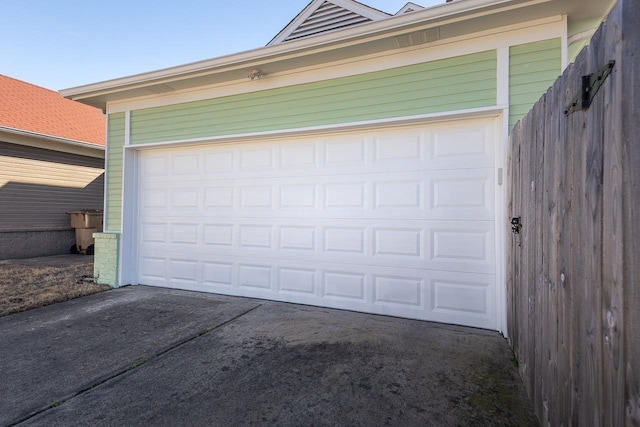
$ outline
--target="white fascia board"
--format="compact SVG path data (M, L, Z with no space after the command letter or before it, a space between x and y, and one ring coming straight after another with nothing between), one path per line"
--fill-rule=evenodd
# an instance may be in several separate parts
M14 144L63 152L99 158L105 158L105 147L98 145L81 141L62 138L44 134L17 129L8 127L0 126L0 142L6 142Z
M494 6L504 6L500 11L514 9L533 4L545 3L553 0L534 0L517 2L513 0L464 0L466 1L448 3L418 11L382 20L343 30L243 52L169 68L62 90L60 92L63 97L79 101L83 99L164 82L168 82L173 79L180 79L240 68L250 64L288 55L304 55L317 50L328 50L340 44L348 45L367 39L387 37L389 32L406 30L411 27L437 20L439 25L446 24L449 19L457 21L496 13L496 10L481 10Z

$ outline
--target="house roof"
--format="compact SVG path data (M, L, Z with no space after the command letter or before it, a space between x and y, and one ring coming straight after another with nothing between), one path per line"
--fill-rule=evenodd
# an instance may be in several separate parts
M338 30L379 20L389 18L391 15L353 0L312 0L292 21L269 42L268 46L301 38Z
M405 13L415 12L416 11L424 9L424 7L414 3L410 2L408 2L405 6L396 13L396 15L401 15Z
M265 76L284 75L292 70L352 59L358 56L371 55L393 50L405 45L407 40L417 39L419 43L428 43L432 32L440 39L458 37L470 32L476 32L500 26L515 25L537 19L566 16L569 23L604 18L616 0L459 0L448 2L442 0L442 4L344 28L339 31L328 31L309 37L303 37L283 43L274 43L261 48L178 66L62 90L62 96L104 109L111 103L116 103L132 99L141 99L200 87L243 82L255 69Z
M104 146L106 122L102 110L64 98L57 92L0 74L0 128L26 132L66 140Z

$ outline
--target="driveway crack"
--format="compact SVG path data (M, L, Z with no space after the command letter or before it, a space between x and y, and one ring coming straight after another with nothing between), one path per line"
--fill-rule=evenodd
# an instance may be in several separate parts
M210 326L172 344L148 357L143 357L135 360L126 366L111 373L99 378L95 381L81 388L77 391L65 397L60 398L49 404L24 416L17 420L6 425L9 427L16 426L29 420L45 412L59 407L71 400L93 389L141 367L149 362L153 361L201 337L226 326L244 316L263 306L267 301L257 303L257 305L219 324Z

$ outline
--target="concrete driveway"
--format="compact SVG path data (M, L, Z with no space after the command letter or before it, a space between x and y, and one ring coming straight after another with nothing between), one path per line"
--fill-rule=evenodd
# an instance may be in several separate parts
M227 426L232 425L346 425L381 426L537 425L506 341L496 332L289 304L137 286L123 288L59 304L0 318L0 425L70 426L79 425Z

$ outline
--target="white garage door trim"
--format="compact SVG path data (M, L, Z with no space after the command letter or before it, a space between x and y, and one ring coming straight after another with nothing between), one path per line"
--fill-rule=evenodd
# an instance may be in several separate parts
M501 232L496 220L502 217L502 197L497 185L497 167L502 164L500 118L476 119L398 127L388 130L350 131L338 136L334 133L300 137L271 138L263 143L256 142L204 145L194 148L180 147L187 154L173 166L189 171L189 150L218 152L220 147L251 147L254 152L244 155L247 164L266 168L252 179L244 176L241 187L234 188L238 197L260 198L260 190L246 196L270 177L281 177L275 196L282 208L289 201L302 200L320 207L328 197L354 198L340 180L348 158L365 164L358 167L350 166L348 175L363 184L361 196L372 203L375 197L393 197L406 205L401 236L397 225L390 224L389 218L371 211L363 220L359 212L344 208L336 218L305 220L305 214L284 216L259 214L245 218L243 224L218 221L214 224L199 223L197 232L192 222L175 219L162 233L179 245L176 235L200 234L203 240L206 232L221 239L230 236L237 248L225 246L225 251L204 251L192 247L170 260L144 242L130 244L131 255L143 251L143 262L133 268L142 272L139 283L263 298L498 329L504 309ZM447 193L426 183L431 177L448 186L460 179L448 167L459 161L451 157L455 154L445 142L448 134L466 127L472 132L478 132L478 123L483 130L490 152L474 152L479 146L468 139L466 157L471 163L464 175L479 182L491 182L492 188L477 186L478 194L484 191L494 192L489 204L480 202L475 210L459 211L453 219L447 219ZM449 244L457 238L450 233L459 232L459 221L466 221L464 228L470 235L483 236L469 246L466 264L446 257L446 243L440 247L440 254L434 254L429 242L449 234ZM419 182L421 176L428 178L415 190L425 195L432 190L440 191L440 205L445 209L435 216L424 215L416 222L416 210L412 213L403 197L411 197L407 189ZM223 287L206 283L207 276L233 274L235 281L254 285ZM309 173L309 165L304 165L305 149L310 143L315 148L305 154L330 169L319 173ZM313 258L296 254L296 248L287 248L287 238L300 248L314 238ZM465 300L464 293L453 291L466 289L466 295L478 295L477 286L484 283L491 289L483 297ZM159 153L179 150L174 148L138 151L140 162ZM375 177L395 173L400 168L410 171L382 185ZM259 152L271 146L272 164L266 167ZM267 246L286 252L286 258L264 254ZM172 198L170 180L158 183L167 190L165 197ZM428 156L431 163L423 172L417 164L422 162ZM484 259L480 259L472 251L484 245ZM466 318L452 308L464 306L469 312ZM365 247L351 248L339 246L360 241ZM423 225L438 220L437 233ZM148 272L162 270L161 278L154 279ZM274 171L273 165L286 166L286 158L296 162ZM356 228L343 223L350 218L357 220ZM387 139L390 135L403 135L393 143ZM455 281L446 269L457 269ZM483 221L493 221L489 234ZM410 241L415 242L414 253L405 244ZM410 159L416 152L423 156L422 160ZM421 139L419 145L415 145L416 128ZM303 191L315 185L314 195ZM482 309L491 312L491 316L481 315ZM359 236L344 237L359 230ZM301 168L307 171L304 177L298 173ZM264 268L267 264L273 266L268 273ZM260 289L269 282L270 290ZM141 202L141 216L146 212ZM330 248L342 251L331 254ZM374 135L385 136L375 141ZM300 210L304 206L288 206ZM193 263L194 256L199 259L198 264ZM295 182L285 181L295 176ZM494 217L486 218L487 211Z

